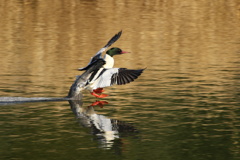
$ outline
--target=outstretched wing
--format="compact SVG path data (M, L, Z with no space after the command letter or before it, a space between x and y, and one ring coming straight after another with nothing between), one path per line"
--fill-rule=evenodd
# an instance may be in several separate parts
M119 32L110 39L107 44L96 53L94 57L99 56L101 56L102 52L103 52L114 43L119 39L122 33L122 31Z
M97 59L102 58L101 54L109 47L115 42L119 39L122 33L122 31L119 32L109 40L107 44L96 53L94 57L92 57L89 63L86 67L81 68L77 69L81 71L83 70L87 70L91 64L95 62Z
M100 75L99 76L94 84L93 89L102 88L114 85L114 84L119 85L123 85L131 82L138 78L142 73L144 69L134 70L123 68L105 68L102 70L102 74Z

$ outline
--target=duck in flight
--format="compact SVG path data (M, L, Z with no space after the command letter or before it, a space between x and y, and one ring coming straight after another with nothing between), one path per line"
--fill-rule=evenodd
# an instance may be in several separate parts
M89 63L86 67L80 68L78 68L79 71L83 71L89 69L92 64L96 62L98 59L104 59L106 63L104 67L107 68L112 68L114 64L114 61L113 56L115 55L119 55L125 53L129 53L125 51L123 51L119 48L112 48L107 51L105 56L102 58L102 53L115 42L119 39L122 33L122 31L121 31L118 33L110 39L108 43L96 53L94 57L92 57Z
M135 70L123 68L113 68L114 64L114 60L113 56L116 55L120 55L129 52L123 51L119 48L115 47L108 50L103 58L102 57L102 53L110 46L116 41L120 38L122 31L121 31L113 37L112 38L99 52L97 52L95 56L91 58L90 62L87 66L83 68L79 68L80 71L87 70L95 63L98 63L99 59L104 60L105 64L98 68L95 68L91 73L84 88L90 91L92 95L93 95L98 98L103 98L109 95L101 93L105 90L103 90L103 88L111 86L115 84L118 85L123 85L131 82L138 78L142 73L144 69ZM100 95L98 94L96 93L100 93Z

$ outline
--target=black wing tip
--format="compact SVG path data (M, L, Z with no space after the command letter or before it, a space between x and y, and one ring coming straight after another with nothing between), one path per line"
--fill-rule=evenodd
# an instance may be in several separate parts
M112 37L109 41L105 46L105 47L109 47L119 39L122 33L122 30L120 31Z
M142 72L146 69L146 68L142 69L137 69Z
M114 35L110 41L113 40L113 42L117 41L120 37L122 34L122 30L121 30L116 34Z
M138 69L136 70L123 68L119 68L119 72L117 75L117 73L113 75L112 74L111 80L112 78L111 85L115 84L120 85L124 85L128 83L132 82L138 78L143 72L146 69Z
M135 74L136 78L134 80L138 78L143 72L145 69L138 69L140 70L135 70L135 73L136 75Z
M142 69L132 70L136 73L140 75L137 76L140 76L146 68Z
M121 30L115 35L118 36L120 37L122 33L122 30Z

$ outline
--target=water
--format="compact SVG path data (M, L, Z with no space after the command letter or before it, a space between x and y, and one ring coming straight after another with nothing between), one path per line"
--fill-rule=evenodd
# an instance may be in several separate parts
M239 115L240 97L240 69L240 34L239 5L238 1L213 1L209 2L197 1L123 1L62 1L1 1L0 46L0 59L1 67L0 76L0 97L65 97L78 72L75 69L86 65L91 57L118 31L123 30L123 35L114 45L132 53L115 57L115 66L136 69L148 67L143 74L134 82L124 86L115 86L105 90L110 96L103 99L109 103L102 108L98 107L87 107L97 100L85 91L83 102L69 103L68 101L27 103L0 105L0 159L97 159L158 159L231 160L239 159L240 119Z

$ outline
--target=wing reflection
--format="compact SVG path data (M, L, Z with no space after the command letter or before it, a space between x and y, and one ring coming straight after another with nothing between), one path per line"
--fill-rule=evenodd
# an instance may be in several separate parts
M104 104L105 105L109 103L105 101L99 101L93 102L90 106L84 107L83 108L83 104L82 100L72 100L70 101L69 101L72 110L78 119L80 124L84 126L84 127L91 128L92 134L96 136L96 138L99 143L101 148L105 148L109 149L113 147L113 146L117 147L116 146L120 147L119 144L124 144L123 143L119 143L119 139L121 142L121 137L123 137L130 133L137 133L138 131L130 124L125 123L125 122L114 119L111 119L103 115L97 114L94 110L94 106L98 106L102 108ZM117 143L118 143L118 145L113 145Z

